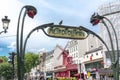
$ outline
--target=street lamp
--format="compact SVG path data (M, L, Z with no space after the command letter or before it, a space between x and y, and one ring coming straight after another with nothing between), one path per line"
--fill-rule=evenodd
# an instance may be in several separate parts
M65 30L70 28L70 30L76 29L78 30L78 28L70 27L66 26L68 27L66 29L65 26L60 25L62 24L58 25L54 25L54 23L50 23L41 25L37 27L36 27L32 30L30 32L27 36L25 40L24 38L25 41L23 41L23 30L24 22L26 14L28 14L28 16L32 18L36 15L37 11L35 7L29 5L25 6L21 9L18 20L17 31L16 45L17 47L16 46L17 52L17 62L18 66L17 64L18 72L18 80L23 80L24 74L24 57L26 45L28 39L33 32L39 29L42 29L43 31L47 36L54 37L66 38L79 39L79 38L82 39L86 38L87 36L86 37L84 36L81 38L80 34L78 38L74 37L67 36L63 36L59 35L61 36L52 35L55 33L49 34L45 32L47 31L43 30L48 27L50 27L48 31L52 29L50 28L55 28L56 26L60 28L65 29ZM119 67L119 54L118 43L116 35L114 28L113 29L115 34L117 47L118 56L116 62L115 59L114 53L115 55L113 44L111 35L109 29L107 25L104 21L103 19L104 17L97 15L98 16L94 15L91 18L91 23L94 25L98 24L100 21L101 20L102 22L106 27L107 28L110 39L112 50L113 55L110 54L110 57L112 62L112 66L114 74L114 76L115 80L119 80L118 77L119 74L117 70L120 70L118 69ZM108 51L109 53L110 51L107 45L102 39L102 38L98 36L98 35L91 31L81 26L80 27L81 29L89 34L92 34L98 37L103 43L106 47ZM20 28L19 25L22 12L22 11L25 7L25 10L22 21L21 29L18 28ZM82 35L83 31L82 33L81 30L77 32L80 32ZM112 27L114 26L110 23ZM113 57L114 59L111 58Z
M28 14L28 16L32 18L36 15L37 11L35 7L28 5L27 5L23 7L22 8L19 15L17 27L17 34L16 43L17 57L17 62L18 76L18 80L23 80L24 74L24 58L26 45L27 41L32 33L37 30L40 29L42 29L45 34L46 34L44 30L44 28L48 28L46 27L51 26L54 24L52 23L44 24L34 28L34 30L33 28L24 40L26 41L23 41L23 30L24 22L26 14ZM21 28L21 30L19 26L20 24L20 20L22 12L25 7L25 12L24 12L22 21L21 24L22 22Z
M33 16L35 16L37 12L36 8L30 5L25 5L27 6L23 6L21 10L18 18L17 31L16 43L17 55L17 61L18 75L18 80L23 80L24 72L23 68L24 70L24 63L23 52L22 48L23 50L23 34L24 22L26 14L30 17L33 18L35 17ZM20 20L22 12L25 7L25 12L24 12L21 24L21 30L19 26L20 24Z
M0 34L4 32L5 33L6 33L9 25L10 19L6 18L9 16L5 16L5 18L2 18L3 26L4 31L1 31Z
M111 63L112 61L112 66L114 78L115 80L119 80L119 49L117 35L115 29L111 21L107 18L103 16L98 15L98 13L94 13L91 18L91 21L90 21L93 25L97 25L99 22L103 23L107 30L109 37L111 45L112 51L112 56L111 59L112 57L111 61L112 59ZM115 52L114 48L111 34L108 26L105 22L104 19L108 21L111 26L115 37L117 50L117 55L116 53L117 57L115 57ZM109 51L108 50L108 52L109 52ZM116 58L116 59L115 60L115 58Z

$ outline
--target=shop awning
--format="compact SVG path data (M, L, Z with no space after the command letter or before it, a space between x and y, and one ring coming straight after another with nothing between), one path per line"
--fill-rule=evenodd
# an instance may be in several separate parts
M80 73L76 73L78 74L74 74L74 76L80 76Z
M100 69L98 71L99 75L113 75L113 71L110 69L102 69L104 70Z
M62 65L58 66L54 68L54 72L65 71L66 70L66 66L65 65Z
M68 64L66 67L67 70L78 69L78 65L76 64Z

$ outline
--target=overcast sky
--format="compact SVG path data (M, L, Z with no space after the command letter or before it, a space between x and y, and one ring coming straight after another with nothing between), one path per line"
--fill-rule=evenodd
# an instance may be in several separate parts
M9 26L8 32L6 34L2 33L0 36L0 56L7 56L9 52L15 51L16 53L16 37L17 23L19 14L22 7L26 5L31 5L37 8L37 12L36 16L32 19L27 16L26 17L24 27L24 39L26 36L33 28L38 26L44 24L48 23L53 22L56 24L58 24L62 19L63 21L63 25L76 26L76 27L81 26L83 26L92 30L96 32L98 32L98 31L97 27L92 27L92 25L90 23L90 18L93 13L97 11L97 9L100 5L111 1L116 1L114 0L1 0L0 3L0 16L1 20L5 16L7 15L10 20L11 20ZM40 51L40 50L44 50L49 51L53 49L57 44L63 46L63 48L69 39L52 38L45 35L42 31L43 30L39 30L39 32L34 32L30 37L27 43L27 51L35 52L36 53ZM2 25L2 21L0 24L0 31L2 31L3 30Z

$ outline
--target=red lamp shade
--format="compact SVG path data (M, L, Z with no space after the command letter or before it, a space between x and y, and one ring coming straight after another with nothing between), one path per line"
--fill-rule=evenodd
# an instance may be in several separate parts
M29 10L27 13L29 17L34 18L34 14L35 15L33 10Z
M93 26L98 24L100 21L99 19L94 19L92 22L92 24Z

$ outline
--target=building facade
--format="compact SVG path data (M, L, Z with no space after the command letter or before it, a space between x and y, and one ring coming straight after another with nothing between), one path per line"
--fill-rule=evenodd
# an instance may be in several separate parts
M118 0L116 0L116 1L101 5L98 9L98 13L101 15L106 17L110 20L114 27L117 35L118 41L118 45L120 51L120 45L119 47L120 43L120 26L119 28L120 24L120 21L119 23L120 19L120 1ZM106 28L103 24L99 24L100 34L103 40L105 41L111 51L111 45L107 29ZM105 22L108 26L111 34L111 35L114 48L114 50L117 50L116 43L116 39L112 28L110 24L106 19ZM105 64L111 64L111 62L110 57L106 57L108 56L107 53L103 56L105 56ZM107 52L105 47L104 46L104 51L106 51ZM106 68L110 67L106 65ZM120 59L119 60L119 65L120 63ZM120 53L119 56L120 57Z
M97 62L100 62L103 61L103 53L100 52L104 49L100 48L102 47L102 44L98 38L91 34L85 39L83 40L72 40L68 42L68 44L67 48L69 52L69 56L71 56L73 61L73 63L77 64L78 66L78 73L79 73L83 74L81 73L87 74L89 68L90 69L94 68L92 67L89 65L93 63L95 64L96 66ZM94 60L90 60L91 54L93 59ZM95 66L93 67L95 68L100 68ZM99 50L96 50L97 49ZM94 52L91 52L92 51ZM96 62L96 63L94 63L95 62Z
M100 70L104 68L104 63L103 54L103 50L102 46L98 46L100 47L93 49L89 51L84 54L84 62L86 71L88 75L88 77L93 77L91 78L99 80L100 79L100 75L98 75L99 71Z
M73 64L72 61L72 57L69 56L69 52L61 47L62 46L57 45L55 48L53 55L54 53L54 65L53 63L54 71L54 76L53 74L54 78L57 78L62 77L66 78L75 77L74 73L75 74L78 73L77 66L77 64Z
M99 14L104 16L105 14L105 18L106 17L111 21L114 26L115 30L117 34L118 39L119 41L118 42L120 41L120 35L119 37L120 33L120 31L119 24L120 26L119 19L120 21L120 17L119 13L120 15L120 10L119 5L120 7L120 1L114 1L116 2L112 2L107 4L102 5L98 8L98 12ZM100 24L99 26L100 30L100 34L103 39L108 45L108 46L111 50L110 44L110 42L109 38L108 33L104 25ZM111 35L113 39L112 40L114 45L115 51L116 49L116 42L113 31L111 27L109 27L111 34ZM108 24L110 23L106 21L107 25L110 26L112 25ZM120 45L120 43L117 44L119 44ZM120 46L119 47L120 50Z
M45 69L45 79L47 79L53 77L53 73L54 69L53 65L54 61L53 58L53 54L54 50L51 51L47 52L46 53L45 66L44 65Z
M81 40L72 40L68 42L68 44L67 48L69 52L69 55L72 56L73 60L73 63L80 64L78 63L82 62L83 58L84 58L84 54L89 51L93 49L97 48L102 45L102 44L98 38L91 34L85 39Z

